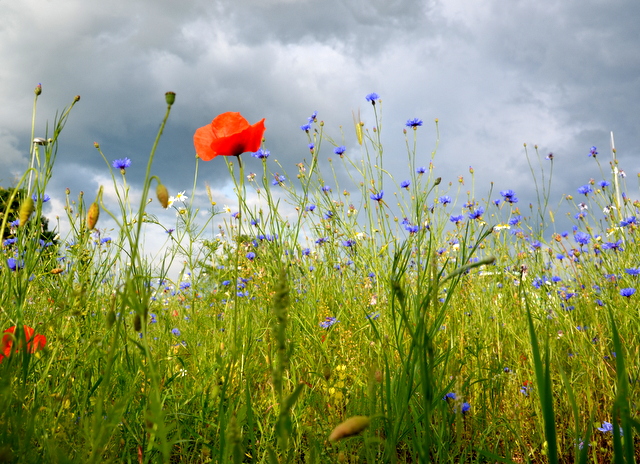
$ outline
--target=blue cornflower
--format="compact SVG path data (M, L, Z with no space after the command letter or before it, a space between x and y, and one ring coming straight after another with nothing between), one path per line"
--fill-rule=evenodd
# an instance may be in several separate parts
M305 124L301 126L300 125L300 129L306 132L309 132L311 128L311 125L309 124Z
M319 245L326 243L328 241L328 237L320 237L314 242Z
M15 272L16 271L24 267L24 262L13 258L8 258L7 261L7 265L10 270Z
M326 185L321 188L322 192L326 193L331 192L331 187L327 185Z
M598 183L598 185L603 189L611 185L610 182L606 181L607 180L603 180Z
M552 152L550 152L545 158L546 160L553 161L554 156Z
M270 156L270 152L267 150L263 150L262 148L251 155L254 157L260 159L265 159L269 157Z
M320 327L327 329L329 328L340 321L338 320L334 317L326 317L325 321L319 323Z
M590 235L584 232L577 232L574 236L574 240L579 244L582 246L587 245L590 241L591 238Z
M621 239L616 242L608 242L601 246L606 250L623 251L625 249L621 247L622 243L622 239Z
M635 225L637 224L637 220L635 216L631 216L627 218L620 222L620 227L625 227L629 225Z
M424 174L426 172L426 168L424 167L419 167L416 169L416 173L419 174Z
M157 315L154 313L149 313L150 320L148 321L151 323L157 323Z
M450 196L445 195L440 197L439 196L438 200L442 205L446 205L452 202L452 200Z
M371 93L366 95L365 99L370 102L374 105L375 105L375 101L380 99L379 95L376 93Z
M509 225L514 226L518 225L521 222L522 218L520 215L516 215L512 217L508 222Z
M316 111L314 111L308 119L309 123L316 121L318 112Z
M463 221L464 216L462 215L451 215L450 218L450 222L456 223L456 224Z
M461 410L463 414L465 414L469 411L471 407L469 403L468 402L464 402L461 407Z
M451 400L455 400L457 397L455 393L454 392L450 392L446 394L442 399L445 401Z
M16 243L17 239L15 238L8 238L10 239L6 239L3 243L4 246L7 247Z
M501 199L496 199L492 201L494 202L493 203L497 206L499 206L501 202Z
M179 329L177 328L173 328L171 331L173 335L177 337L181 335L181 333Z
M484 208L482 207L478 207L477 209L473 210L470 212L468 214L469 219L481 219L482 216L484 212Z
M628 268L624 271L628 274L634 276L640 275L640 268Z
M634 288L624 288L620 290L620 294L621 296L629 298L630 297L636 292L636 289Z
M405 125L408 127L415 129L419 126L422 126L423 122L423 121L417 118L415 118L407 121Z
M128 158L124 158L122 159L118 159L113 161L112 166L114 168L122 170L120 171L124 171L131 166L131 160Z
M51 200L50 196L48 194L44 194L42 198L42 203L45 203ZM34 193L32 197L33 201L36 202L38 201L38 197L37 194Z
M309 256L311 252L309 248L305 248L303 249L302 250L302 255L305 256Z
M535 250L537 250L541 248L541 242L537 240L535 240L531 242L531 247Z
M515 198L515 193L513 190L509 189L507 190L500 191L500 195L502 195L503 196L505 201L513 204L518 202L518 198L516 196Z
M345 247L351 247L356 244L355 240L349 239L350 240L343 241L342 244Z
M312 143L308 144L308 146L309 150L313 151L315 147L316 146Z
M592 146L590 150L589 157L593 157L595 158L598 153L597 150L598 149L594 146Z
M374 312L370 314L368 314L367 313L366 318L372 320L377 320L380 316L380 312Z
M252 261L256 258L256 253L252 252L248 252L250 253L247 253L246 258Z
M335 148L334 149L334 154L341 156L343 155L346 150L346 147L344 146L339 146Z
M305 207L305 211L312 212L315 210L316 206L313 204L311 204Z
M377 193L373 193L369 196L372 200L380 202L382 199L384 195L384 192L385 191L381 190Z
M603 421L600 428L599 426L597 429L598 430L604 433L613 433L613 425L607 421ZM617 427L621 437L623 435L623 431L621 427Z
M405 180L400 183L400 187L403 188L408 189L411 183L409 180Z
M286 181L286 177L282 175L276 174L274 176L274 180L272 181L272 185L276 186L279 185L284 185L282 184Z
M190 288L191 287L191 283L189 282L181 282L179 288L182 290L186 290Z
M331 211L327 211L323 216L325 220L330 220L333 216L333 212Z
M414 234L418 232L420 229L421 228L417 225L411 225L409 224L405 226L405 228L410 234Z
M577 191L580 194L588 195L588 194L593 192L593 190L589 183L578 188Z

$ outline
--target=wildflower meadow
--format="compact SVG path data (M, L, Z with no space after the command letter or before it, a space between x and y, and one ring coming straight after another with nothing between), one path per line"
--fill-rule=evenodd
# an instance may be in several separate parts
M195 160L193 189L171 193L161 179L169 169L153 161L177 95L166 93L167 109L147 159L140 200L131 200L127 169L142 161L110 156L108 147L95 144L95 156L102 158L116 196L104 196L104 187L86 194L48 189L62 133L81 97L47 123L48 132L40 135L35 112L43 88L35 89L30 167L15 184L0 190L0 462L126 463L441 463L633 463L639 458L640 293L640 204L613 152L585 146L583 162L593 164L593 179L576 179L575 190L552 199L554 155L524 146L538 202L525 206L518 201L518 185L502 191L475 185L473 169L456 174L457 180L443 181L438 169L438 124L411 117L393 142L393 164L382 146L382 98L373 92L362 99L371 127L356 118L352 129L342 131L314 112L290 131L302 154L297 164L281 165L269 150L268 121L248 121L238 113L211 114L213 121L194 129L194 151L180 156ZM232 206L219 205L197 175L209 162L226 169L238 200ZM52 197L64 199L66 216L51 225L42 217L43 205ZM145 233L162 230L167 238L159 256L145 253ZM242 157L258 158L261 172L248 172ZM157 215L166 209L175 210L175 222L163 223ZM390 175L389 165L405 166L401 179ZM192 200L206 192L210 200L204 209Z

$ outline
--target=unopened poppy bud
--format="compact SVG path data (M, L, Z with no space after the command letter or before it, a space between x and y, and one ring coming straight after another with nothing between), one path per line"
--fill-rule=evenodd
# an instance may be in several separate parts
M443 178L439 177L435 179L434 185L436 185L436 186L440 184L442 179Z
M358 434L369 426L371 420L366 416L353 416L336 427L329 436L329 441L334 442Z
M166 92L165 95L166 102L170 107L175 102L175 98L176 94L173 92Z
M141 319L139 315L135 315L134 320L134 330L137 332L141 332L142 328Z
M110 310L107 315L107 321L106 319L107 327L107 328L111 328L115 322L116 318L116 315L114 310Z
M100 211L98 205L95 201L94 203L92 203L87 214L87 226L89 230L90 230L94 229L97 223L99 216Z
M35 205L33 199L29 197L25 199L22 203L20 208L19 213L20 226L24 226L35 209Z
M35 95L37 96L41 95L42 91L42 86L40 82L35 88L34 91Z
M162 206L162 207L166 209L168 207L169 203L169 196L167 188L162 184L158 183L156 190L156 193L158 200Z

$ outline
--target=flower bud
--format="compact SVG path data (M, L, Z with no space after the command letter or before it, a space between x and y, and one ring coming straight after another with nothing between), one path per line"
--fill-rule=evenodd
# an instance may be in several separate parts
M137 332L141 332L142 328L141 318L140 315L136 314L134 318L134 330Z
M42 86L40 82L35 88L34 91L35 95L37 96L41 95L42 91Z
M87 226L89 230L90 230L94 229L97 223L99 216L100 211L98 205L95 201L94 203L92 203L87 214Z
M351 436L356 435L368 427L370 423L369 417L365 416L353 416L336 427L329 436L329 441L334 442Z
M174 92L166 92L165 95L166 103L170 106L174 104L176 95Z
M162 184L158 183L156 190L156 193L158 200L162 206L162 207L166 209L168 207L169 203L169 196L167 188Z
M19 213L20 226L24 226L35 209L35 205L33 199L29 197L25 199L22 203L20 208Z
M80 97L81 99L80 95L76 95L74 98L74 102L76 102L80 101Z

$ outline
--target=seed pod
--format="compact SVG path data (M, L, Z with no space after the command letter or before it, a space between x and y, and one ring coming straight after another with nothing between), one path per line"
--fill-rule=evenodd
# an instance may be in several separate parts
M166 92L165 95L166 102L169 106L173 105L173 104L175 101L176 94L173 92Z
M156 189L156 194L159 201L162 206L162 207L166 209L168 207L169 197L168 191L166 187L162 184L158 184L157 188Z
M95 201L94 203L92 203L87 214L87 226L89 230L90 230L94 229L97 223L99 216L100 211L98 205Z
M21 205L19 212L19 216L20 226L24 226L35 209L35 205L33 199L29 197L25 199Z
M334 442L358 434L369 426L371 420L366 416L353 416L337 426L332 432L329 437L329 442Z

